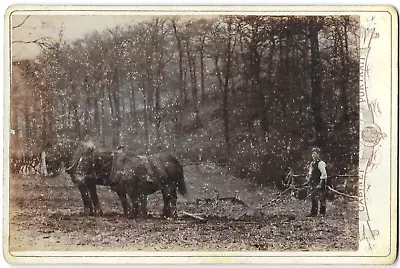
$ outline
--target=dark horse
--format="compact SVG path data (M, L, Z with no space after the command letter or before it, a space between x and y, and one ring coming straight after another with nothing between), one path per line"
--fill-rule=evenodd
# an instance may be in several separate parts
M183 174L183 167L175 157L166 153L162 153L143 157L139 157L133 154L121 152L106 152L97 150L82 143L68 141L60 144L54 147L47 153L46 158L49 173L56 174L60 171L63 163L65 167L65 171L70 175L73 182L78 188L81 194L84 206L84 215L101 215L102 211L96 191L96 185L102 185L111 187L118 194L125 216L130 217L141 217L147 215L147 195L160 190L163 196L164 203L164 207L162 215L165 217L176 217L176 212L177 190L184 196L187 192ZM127 193L131 201L132 205L132 211L126 197Z

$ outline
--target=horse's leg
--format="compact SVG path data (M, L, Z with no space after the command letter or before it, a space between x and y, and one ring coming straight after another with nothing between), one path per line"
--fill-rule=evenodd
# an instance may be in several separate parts
M123 209L124 215L125 217L129 218L130 209L127 198L126 193L127 192L123 189L117 189L116 191L121 203Z
M163 189L161 191L163 199L164 204L163 208L162 217L167 217L168 213L168 209L169 197L168 192Z
M118 184L111 186L111 189L115 191L117 194L120 200L122 208L123 208L124 216L128 218L129 218L130 208L130 206L127 199L127 191L124 184L122 183L118 183Z
M137 216L142 217L147 217L147 195L145 194L141 194L139 198L139 215Z
M139 213L139 200L138 195L135 190L130 190L128 193L129 196L131 200L132 206L131 210L131 214L127 217L132 218L137 218Z
M172 187L171 190L170 208L171 210L171 217L176 218L177 216L177 190L175 186L170 186Z
M96 186L95 183L89 183L87 184L91 199L92 202L94 207L94 216L102 216L103 214L101 207L96 190Z
M93 205L90 197L89 194L87 185L82 183L83 184L78 184L77 186L81 194L82 199L84 207L84 210L83 215L86 216L93 215Z
M162 216L165 217L169 218L173 218L176 210L176 201L177 197L176 192L176 188L166 185L162 191L163 198L164 204L163 212Z
M128 201L126 196L126 192L121 190L118 190L116 191L121 203L123 209L124 215L124 216L128 218L129 216L129 208Z

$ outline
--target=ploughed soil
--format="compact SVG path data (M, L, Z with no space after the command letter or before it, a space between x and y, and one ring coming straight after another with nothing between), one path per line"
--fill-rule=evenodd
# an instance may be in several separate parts
M236 197L250 206L256 207L273 201L279 195L280 191L254 185L231 175L227 169L209 164L185 166L184 171L189 193L187 197L178 196L178 209L179 215L177 219L161 219L162 203L161 193L157 193L149 196L148 209L151 217L144 219L126 219L122 213L122 209L116 194L106 187L98 186L98 194L102 204L104 215L99 217L81 215L83 208L79 191L65 174L52 178L35 175L24 176L19 174L10 174L9 233L9 251L132 251L349 251L358 249L358 217L357 202L346 198L338 197L328 203L327 215L323 217L307 217L311 204L309 199L299 200L289 194L268 205L261 211L250 209L233 198L225 200L221 197Z

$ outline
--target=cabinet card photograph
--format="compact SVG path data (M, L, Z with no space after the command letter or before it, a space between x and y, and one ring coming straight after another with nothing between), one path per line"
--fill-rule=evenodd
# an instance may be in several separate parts
M12 6L5 13L4 195L3 248L8 263L50 263L219 264L252 263L389 264L396 260L397 229L398 53L398 18L395 8L386 6L104 6Z

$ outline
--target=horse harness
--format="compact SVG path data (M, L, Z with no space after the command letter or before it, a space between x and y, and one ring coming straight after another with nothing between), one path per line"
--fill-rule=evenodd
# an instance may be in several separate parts
M92 174L87 174L96 178L99 173L111 165L110 173L109 174L109 178L114 177L125 161L125 159L128 155L126 153L117 151L117 152L111 152L112 158L98 169L95 168L96 161L95 163L95 156L94 152L90 154L91 159L92 169ZM165 176L167 175L162 165L159 161L154 159L150 160L147 156L139 156L135 155L135 157L141 161L145 168L147 172L147 177L146 179L150 181L155 181L151 179L157 177L157 175ZM84 157L81 157L76 161L66 170L70 170L76 165L78 166L82 161ZM120 180L109 180L110 183L106 185L112 186L118 183ZM104 177L102 183L106 184Z
M152 159L151 163L150 160L147 156L138 156L138 157L144 165L150 177L157 177L157 175L165 177L167 176L167 171L166 173L165 169L161 163L156 159ZM156 173L158 172L159 174ZM153 166L154 164L154 168Z
M93 152L87 157L91 157L91 162L90 162L92 166L91 174L86 174L89 176L95 178L97 178L97 175L102 171L107 168L110 164L112 165L111 170L112 172L114 164L113 163L114 157L103 165L98 169L96 169L96 165L94 152ZM78 168L81 163L83 159L83 156L81 156L77 161L73 161L75 162L67 169L65 170L69 170L71 169L76 165ZM104 177L102 183L105 184ZM114 184L110 184L110 186L111 186L117 183L112 183ZM110 175L111 177L111 172Z

